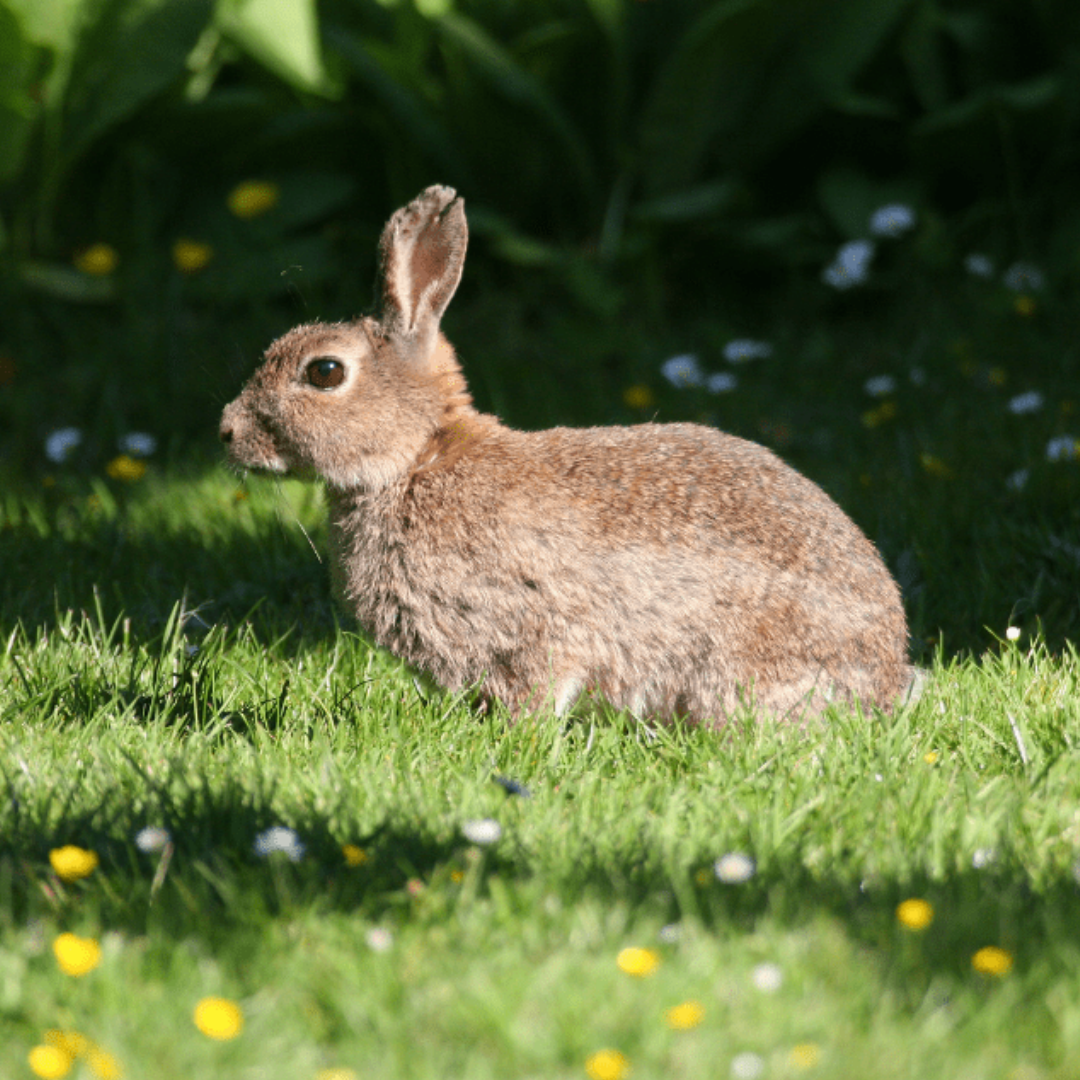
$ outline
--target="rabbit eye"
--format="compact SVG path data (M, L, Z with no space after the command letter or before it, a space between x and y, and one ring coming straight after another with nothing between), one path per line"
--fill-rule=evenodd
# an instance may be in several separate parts
M328 389L338 386L345 380L345 366L337 360L326 358L322 358L310 362L306 368L306 378L309 383L319 389Z

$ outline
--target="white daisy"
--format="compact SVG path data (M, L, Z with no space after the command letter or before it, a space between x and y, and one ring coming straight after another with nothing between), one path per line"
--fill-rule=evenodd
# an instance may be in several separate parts
M718 880L726 884L738 884L748 881L756 871L756 865L754 859L750 856L740 852L731 852L722 856L715 861L714 868L715 875Z
M502 834L501 825L495 820L491 818L467 820L461 824L461 832L470 843L484 846L493 844L499 840Z
M733 373L725 372L720 372L708 376L705 385L707 390L712 393L722 393L734 390L738 384L738 379Z
M894 393L896 389L896 381L894 377L890 375L881 375L872 377L865 382L864 387L865 392L871 396L878 397L885 396Z
M50 432L45 441L45 455L51 461L58 464L63 463L74 449L80 445L83 439L83 434L79 429L72 427L66 427Z
M137 457L151 456L157 449L157 440L153 435L143 432L132 432L118 439L119 449L124 453Z
M911 230L915 226L916 217L915 212L908 206L901 204L888 204L877 209L871 216L869 223L869 230L872 235L887 238L896 238Z
M1005 636L1009 641L1014 642L1018 640L1021 635L1021 628L1014 626L1009 626L1006 630Z
M1018 415L1037 411L1043 407L1044 401L1043 396L1037 389L1014 396L1008 403L1008 407L1011 412Z
M1002 280L1006 287L1013 291L1020 292L1036 292L1041 290L1045 283L1045 276L1039 268L1030 263L1019 261L1010 266L1005 272Z
M757 965L751 972L751 979L755 987L761 992L770 993L777 991L783 983L783 975L779 966L773 963L766 962Z
M1048 443L1046 449L1046 459L1052 462L1076 459L1080 453L1077 449L1080 445L1075 437L1070 435L1063 435L1052 438Z
M145 853L157 852L170 842L171 836L168 830L162 827L148 826L136 832L135 839L136 846Z
M699 364L698 357L693 354L681 354L670 358L661 365L661 372L666 379L677 387L681 388L701 386L703 377Z
M996 859L996 850L990 847L977 849L973 854L972 861L972 866L976 869L983 869L992 864Z
M1006 482L1006 486L1009 490L1017 492L1022 491L1027 484L1030 476L1030 471L1027 467L1016 470L1007 477Z
M757 359L766 359L772 356L773 349L770 343L748 339L736 339L727 343L723 350L724 359L731 363L741 363Z
M730 1066L731 1076L736 1080L755 1080L760 1077L764 1069L764 1062L761 1056L752 1052L742 1052L733 1058Z
M297 862L304 856L305 846L293 829L282 826L273 826L258 834L254 843L254 851L260 856L265 857L278 852L284 853L291 861Z
M995 268L991 259L982 253L972 253L964 258L964 266L967 272L973 276L985 279L991 278L995 272Z
M366 932L365 939L367 944L370 949L375 952L382 953L386 952L393 946L393 938L392 934L388 929L380 927L373 927Z
M874 242L867 240L857 240L846 243L840 247L832 263L823 270L822 277L826 284L840 290L845 290L864 283L868 277L869 269L875 250Z

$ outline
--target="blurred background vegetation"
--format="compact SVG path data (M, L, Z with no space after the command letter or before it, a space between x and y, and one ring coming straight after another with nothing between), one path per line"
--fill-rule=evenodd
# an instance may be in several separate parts
M370 307L376 237L388 214L432 181L452 184L465 196L473 239L464 283L446 321L480 405L518 426L695 419L768 443L830 490L879 544L904 587L920 651L979 647L1010 621L1043 622L1051 643L1080 632L1080 512L1075 413L1080 255L1080 7L1071 0L310 0L0 0L0 476L9 492L8 526L23 520L13 501L50 487L66 495L104 472L118 489L143 475L143 462L116 465L116 447L133 431L154 435L153 468L211 461L218 414L273 336L300 320L350 317ZM664 378L665 360L693 356L693 378ZM881 207L901 208L899 228L871 224ZM866 239L875 245L862 264L843 245ZM46 453L51 434L76 431L61 453Z

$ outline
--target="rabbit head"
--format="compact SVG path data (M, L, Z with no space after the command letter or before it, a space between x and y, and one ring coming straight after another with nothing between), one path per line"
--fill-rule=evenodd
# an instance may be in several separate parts
M273 473L324 478L332 487L378 489L403 476L423 454L426 443L456 414L472 412L471 401L453 350L438 327L461 277L467 243L467 227L463 202L450 187L432 186L390 218L380 239L380 313L349 323L312 323L294 328L269 346L262 365L222 415L220 433L235 466Z

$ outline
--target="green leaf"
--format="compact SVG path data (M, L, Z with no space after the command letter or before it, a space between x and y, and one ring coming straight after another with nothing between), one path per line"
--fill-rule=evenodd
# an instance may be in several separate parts
M639 203L634 209L634 217L642 220L665 221L684 221L721 213L735 202L741 189L739 183L731 179L718 182L699 185Z
M461 15L452 14L437 21L446 41L462 50L476 72L507 100L521 107L540 120L561 145L567 161L572 166L586 190L591 191L595 185L595 170L588 144L572 121L544 85L516 60L510 53L475 22Z
M692 25L669 55L647 99L640 128L646 190L658 194L687 187L700 180L706 163L721 168L745 169L758 164L829 104L851 93L853 81L911 0L753 0L718 0Z
M446 126L416 92L388 70L380 58L380 51L358 36L336 28L327 28L327 42L386 111L387 119L400 130L402 142L422 148L446 174L458 177L466 175L466 164Z
M111 277L94 277L62 264L30 261L20 265L18 272L23 282L32 288L63 300L81 303L98 303L110 301L116 297L115 283Z
M21 167L29 137L38 108L31 92L32 83L38 70L39 52L24 36L15 15L0 5L0 184L16 175Z
M318 17L314 0L220 0L215 20L220 30L259 62L296 88L326 96L334 96L339 91L324 66L319 37Z
M84 12L93 5L94 0L0 0L0 9L5 8L17 17L26 38L33 43L50 48L58 52L66 52L72 48L80 22L84 20Z
M212 12L212 0L105 0L93 6L95 19L80 32L69 80L65 105L65 161L72 162L106 132L136 112L149 99L161 93L184 76L188 56L208 22Z

